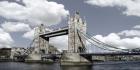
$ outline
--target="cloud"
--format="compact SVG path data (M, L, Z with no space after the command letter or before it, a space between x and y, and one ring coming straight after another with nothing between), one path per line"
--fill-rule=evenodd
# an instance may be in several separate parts
M125 30L120 32L119 31L118 35L131 36L140 36L140 31L138 30Z
M128 30L124 30L118 33L111 33L106 36L100 35L96 35L92 37L96 38L101 41L107 44L114 45L112 46L124 49L129 49L140 48L140 30L136 30L134 29L139 29L139 25L135 25L137 26L132 27L132 29ZM122 36L124 37L121 37Z
M116 47L123 48L133 49L134 48L140 48L140 38L139 37L127 38L122 38L121 40L120 36L115 33L110 33L109 35L105 36L100 35L92 36L103 42L114 46Z
M19 2L23 0L15 0L15 1Z
M140 17L140 7L139 9L140 5L140 0L86 0L85 3L92 5L103 7L116 7L125 8L125 11L124 9L123 14L125 14L129 16L130 15L136 16Z
M123 36L125 36L128 37L126 36L131 37L140 37L140 32L139 28L140 30L140 25L136 25L134 26L129 30L124 30L116 34Z
M59 4L55 2L51 2L46 0L22 0L24 5L19 4L15 2L1 1L0 4L0 16L4 17L8 19L13 19L21 21L27 21L31 23L30 25L37 25L43 23L49 25L55 24L60 22L63 18L66 18L69 13L69 11L64 9L64 5L63 4Z
M35 29L35 28L31 30L25 33L24 33L22 37L28 39L33 40L34 39Z
M24 23L18 22L3 22L5 23L1 24L2 27L5 31L10 32L17 32L30 31L31 29L29 25Z
M12 47L12 46L14 42L12 38L9 33L5 32L1 27L0 29L0 48L4 48L5 47L9 48Z
M35 31L39 29L40 28L36 27L34 28L29 31L25 33L24 33L22 37L28 39L33 40L35 38L34 34L35 36ZM46 27L45 30L47 32L53 31L51 29ZM37 33L36 34L37 36Z
M137 25L132 28L136 29L140 29L140 25Z
M53 45L53 46L58 48L59 49L64 50L68 50L68 35L63 35L65 36L61 36L50 38L50 44Z

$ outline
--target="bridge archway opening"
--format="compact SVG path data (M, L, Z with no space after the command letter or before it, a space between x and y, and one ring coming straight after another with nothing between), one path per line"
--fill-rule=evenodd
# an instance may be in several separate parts
M58 49L58 51L62 52L64 50L68 50L68 35L60 35L62 36L53 37L49 38L49 44L53 46Z

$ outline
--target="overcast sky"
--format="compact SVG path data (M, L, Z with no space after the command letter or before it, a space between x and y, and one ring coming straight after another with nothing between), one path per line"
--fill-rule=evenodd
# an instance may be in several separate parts
M46 25L47 26L51 26L57 28L62 27L67 25L67 16L69 15L73 15L75 11L79 11L82 18L85 17L85 18L87 22L87 33L88 33L92 36L106 43L122 48L136 48L140 47L140 0L47 0L0 0L0 47L11 47L15 46L20 47L27 47L33 38L34 28L38 25L42 23ZM61 37L52 38L50 42L52 44L53 44L60 49L64 49L67 44L67 36L63 36ZM60 44L60 40L64 40L61 42ZM66 43L65 44L65 45L62 44Z

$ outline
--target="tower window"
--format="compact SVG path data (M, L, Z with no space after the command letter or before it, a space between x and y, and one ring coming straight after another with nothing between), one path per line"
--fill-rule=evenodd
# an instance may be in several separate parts
M77 19L77 22L79 22L79 19Z

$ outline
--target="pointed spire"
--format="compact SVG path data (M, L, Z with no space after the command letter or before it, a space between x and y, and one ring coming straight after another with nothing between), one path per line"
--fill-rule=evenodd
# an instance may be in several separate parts
M85 24L86 23L86 19L84 15L83 23Z
M80 14L79 11L76 11L76 14L79 15Z
M44 24L41 24L41 26L44 26Z
M76 11L75 14L75 16L79 16L80 15L79 11Z
M80 14L77 10L75 13L74 19L77 20L81 19L80 18Z

